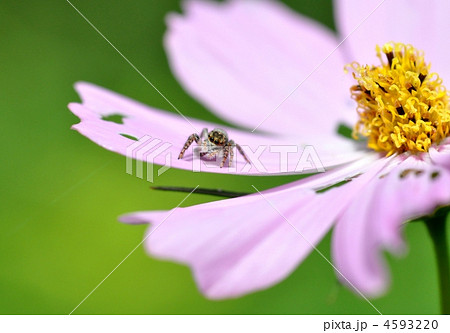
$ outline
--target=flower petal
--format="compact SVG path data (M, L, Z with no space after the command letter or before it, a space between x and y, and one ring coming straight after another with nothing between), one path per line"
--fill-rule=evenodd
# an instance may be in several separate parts
M149 231L145 244L149 253L156 257L178 261L189 265L202 292L210 298L217 299L235 297L254 291L266 288L285 278L311 251L331 226L336 218L353 198L388 160L383 160L374 164L370 171L346 185L318 194L301 186L301 182L297 182L275 189L238 198L225 200L184 208L178 208L168 212L140 212L122 216L120 220L127 223L150 223L154 226Z
M341 182L347 182L374 168L374 164L380 159L380 154L376 153L369 153L365 156L363 156L359 159L339 167L335 168L324 173L321 173L304 178L293 183L289 183L266 191L267 192L278 191L281 189L288 188L295 184L296 187L308 189L312 189L316 191L323 190Z
M450 169L450 143L447 142L436 147L431 147L429 151L430 159L431 157L432 162L443 167L447 169Z
M338 44L332 32L314 21L293 12L283 5L272 1L230 1L220 4L212 2L194 0L185 2L185 12L184 16L172 15L167 20L169 29L165 39L165 43L171 66L175 74L186 90L201 101L215 113L227 120L253 129L262 122L260 129L271 132L294 134L300 138L334 137L339 124L351 116L356 117L354 105L345 103L349 100L350 77L343 72L344 63L340 52L331 53ZM286 101L266 120L262 121L284 100ZM285 99L300 83L302 83L290 97ZM333 144L337 145L344 140L337 139Z
M352 151L346 147L340 150L334 146L332 141L314 141L314 150L307 149L304 143L299 142L298 138L263 135L220 126L229 133L230 139L241 145L253 164L247 165L241 155L236 151L233 167L220 168L218 162L207 162L194 159L191 147L186 153L184 159L178 160L178 155L189 135L195 132L199 133L204 128L214 129L215 124L193 119L184 119L176 114L165 112L148 107L132 100L91 84L87 83L77 83L76 88L82 99L83 104L71 103L68 108L81 119L81 123L74 125L73 128L103 147L121 154L145 161L177 168L199 171L240 174L255 174L308 173L320 171L322 167L329 167L339 165L359 158L367 153L363 151ZM300 165L303 158L313 154L317 156L318 160ZM120 121L110 121L107 116L121 117ZM143 139L138 142L128 137ZM355 143L348 141L349 146ZM282 155L287 157L284 162ZM285 156L280 152L286 151Z
M418 49L425 51L425 60L432 63L432 71L437 73L444 79L444 83L450 81L450 66L448 66L448 58L450 51L448 44L448 33L450 29L450 21L448 17L450 10L450 1L430 1L425 3L421 0L399 0L391 1L371 0L364 1L354 0L335 0L335 13L338 30L342 39L350 34L344 45L350 50L351 60L370 65L379 63L375 56L375 44L381 45L391 41L411 44ZM362 22L368 16L366 21Z
M404 247L401 235L402 225L405 221L433 213L438 206L448 204L450 200L450 172L437 166L432 165L416 157L410 157L379 178L375 178L355 199L338 221L333 234L333 258L339 272L338 276L344 284L351 285L367 296L377 296L384 292L388 284L388 275L380 252L385 248L399 254Z

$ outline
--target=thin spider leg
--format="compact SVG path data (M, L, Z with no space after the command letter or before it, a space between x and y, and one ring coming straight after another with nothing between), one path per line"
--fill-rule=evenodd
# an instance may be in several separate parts
M241 146L240 145L233 142L233 143L236 147L240 154L243 156L247 163L251 164L250 160L248 158L244 152Z
M194 141L198 144L200 142L200 138L197 133L196 135L195 133L191 135L190 135L180 153L178 159L182 159L184 155L185 152Z
M223 147L223 157L222 161L220 165L220 167L221 169L224 165L227 159L231 149L230 148L229 144L227 144L227 145Z
M232 164L234 157L234 142L232 141L227 144L229 148L228 147L229 151L229 161L228 166L231 167L232 165Z

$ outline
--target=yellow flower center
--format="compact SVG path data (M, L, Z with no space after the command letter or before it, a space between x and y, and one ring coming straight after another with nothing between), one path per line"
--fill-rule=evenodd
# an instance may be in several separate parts
M382 64L378 66L361 65L355 62L348 65L345 69L352 69L354 79L359 83L351 88L352 97L357 103L357 110L360 117L353 130L353 137L356 139L362 136L368 138L368 147L378 151L384 151L389 155L408 151L413 153L426 152L432 144L436 144L449 135L450 123L449 95L442 83L442 79L435 73L430 73L430 64L425 64L423 52L417 50L412 46L399 43L388 43L381 48L376 46L377 56ZM383 58L382 53L386 56L386 62Z

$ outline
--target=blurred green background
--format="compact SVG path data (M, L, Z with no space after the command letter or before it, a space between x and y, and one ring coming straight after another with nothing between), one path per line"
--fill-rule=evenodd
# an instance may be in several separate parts
M138 210L169 209L177 205L185 195L178 193L165 193L150 191L148 182L125 173L125 158L101 148L69 128L79 120L68 111L67 103L79 100L73 89L74 82L84 80L103 86L158 108L172 110L167 104L80 16L65 0L24 1L2 0L0 4L0 63L1 69L0 92L2 161L0 171L2 188L0 238L0 314L69 314L141 240L146 227L124 225L117 222L117 215ZM197 290L188 268L174 263L158 261L148 257L140 246L73 314L376 314L370 305L346 289L338 287L332 267L314 252L288 279L273 288L235 300L207 301ZM168 12L180 10L180 0L93 1L73 0L73 4L146 76L186 115L217 122L222 122L182 90L170 71L162 44L165 27L164 19ZM405 229L411 252L403 259L389 258L393 279L392 288L387 295L372 302L385 314L425 314L438 313L438 301L435 264L430 242L422 223L413 223ZM168 185L214 187L238 191L250 191L252 183L261 189L292 181L297 177L249 177L191 173L172 169L156 180L155 185ZM334 28L331 0L292 1L283 1L292 8ZM213 197L193 195L182 205L186 206L218 199ZM329 258L330 240L329 234L318 247Z

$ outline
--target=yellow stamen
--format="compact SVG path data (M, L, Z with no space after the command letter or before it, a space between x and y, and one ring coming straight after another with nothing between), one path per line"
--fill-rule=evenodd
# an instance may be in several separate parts
M387 43L381 48L376 46L377 56L381 62L380 66L363 66L355 62L350 64L345 68L352 69L354 79L359 83L351 88L351 96L358 103L357 110L360 117L353 130L353 137L356 139L363 136L368 138L368 147L378 151L383 151L390 155L408 151L413 153L426 152L432 144L436 144L449 135L450 129L450 118L449 95L437 73L430 73L430 65L425 63L423 53L417 50L412 46L399 43ZM386 56L386 61L382 58L382 53Z

